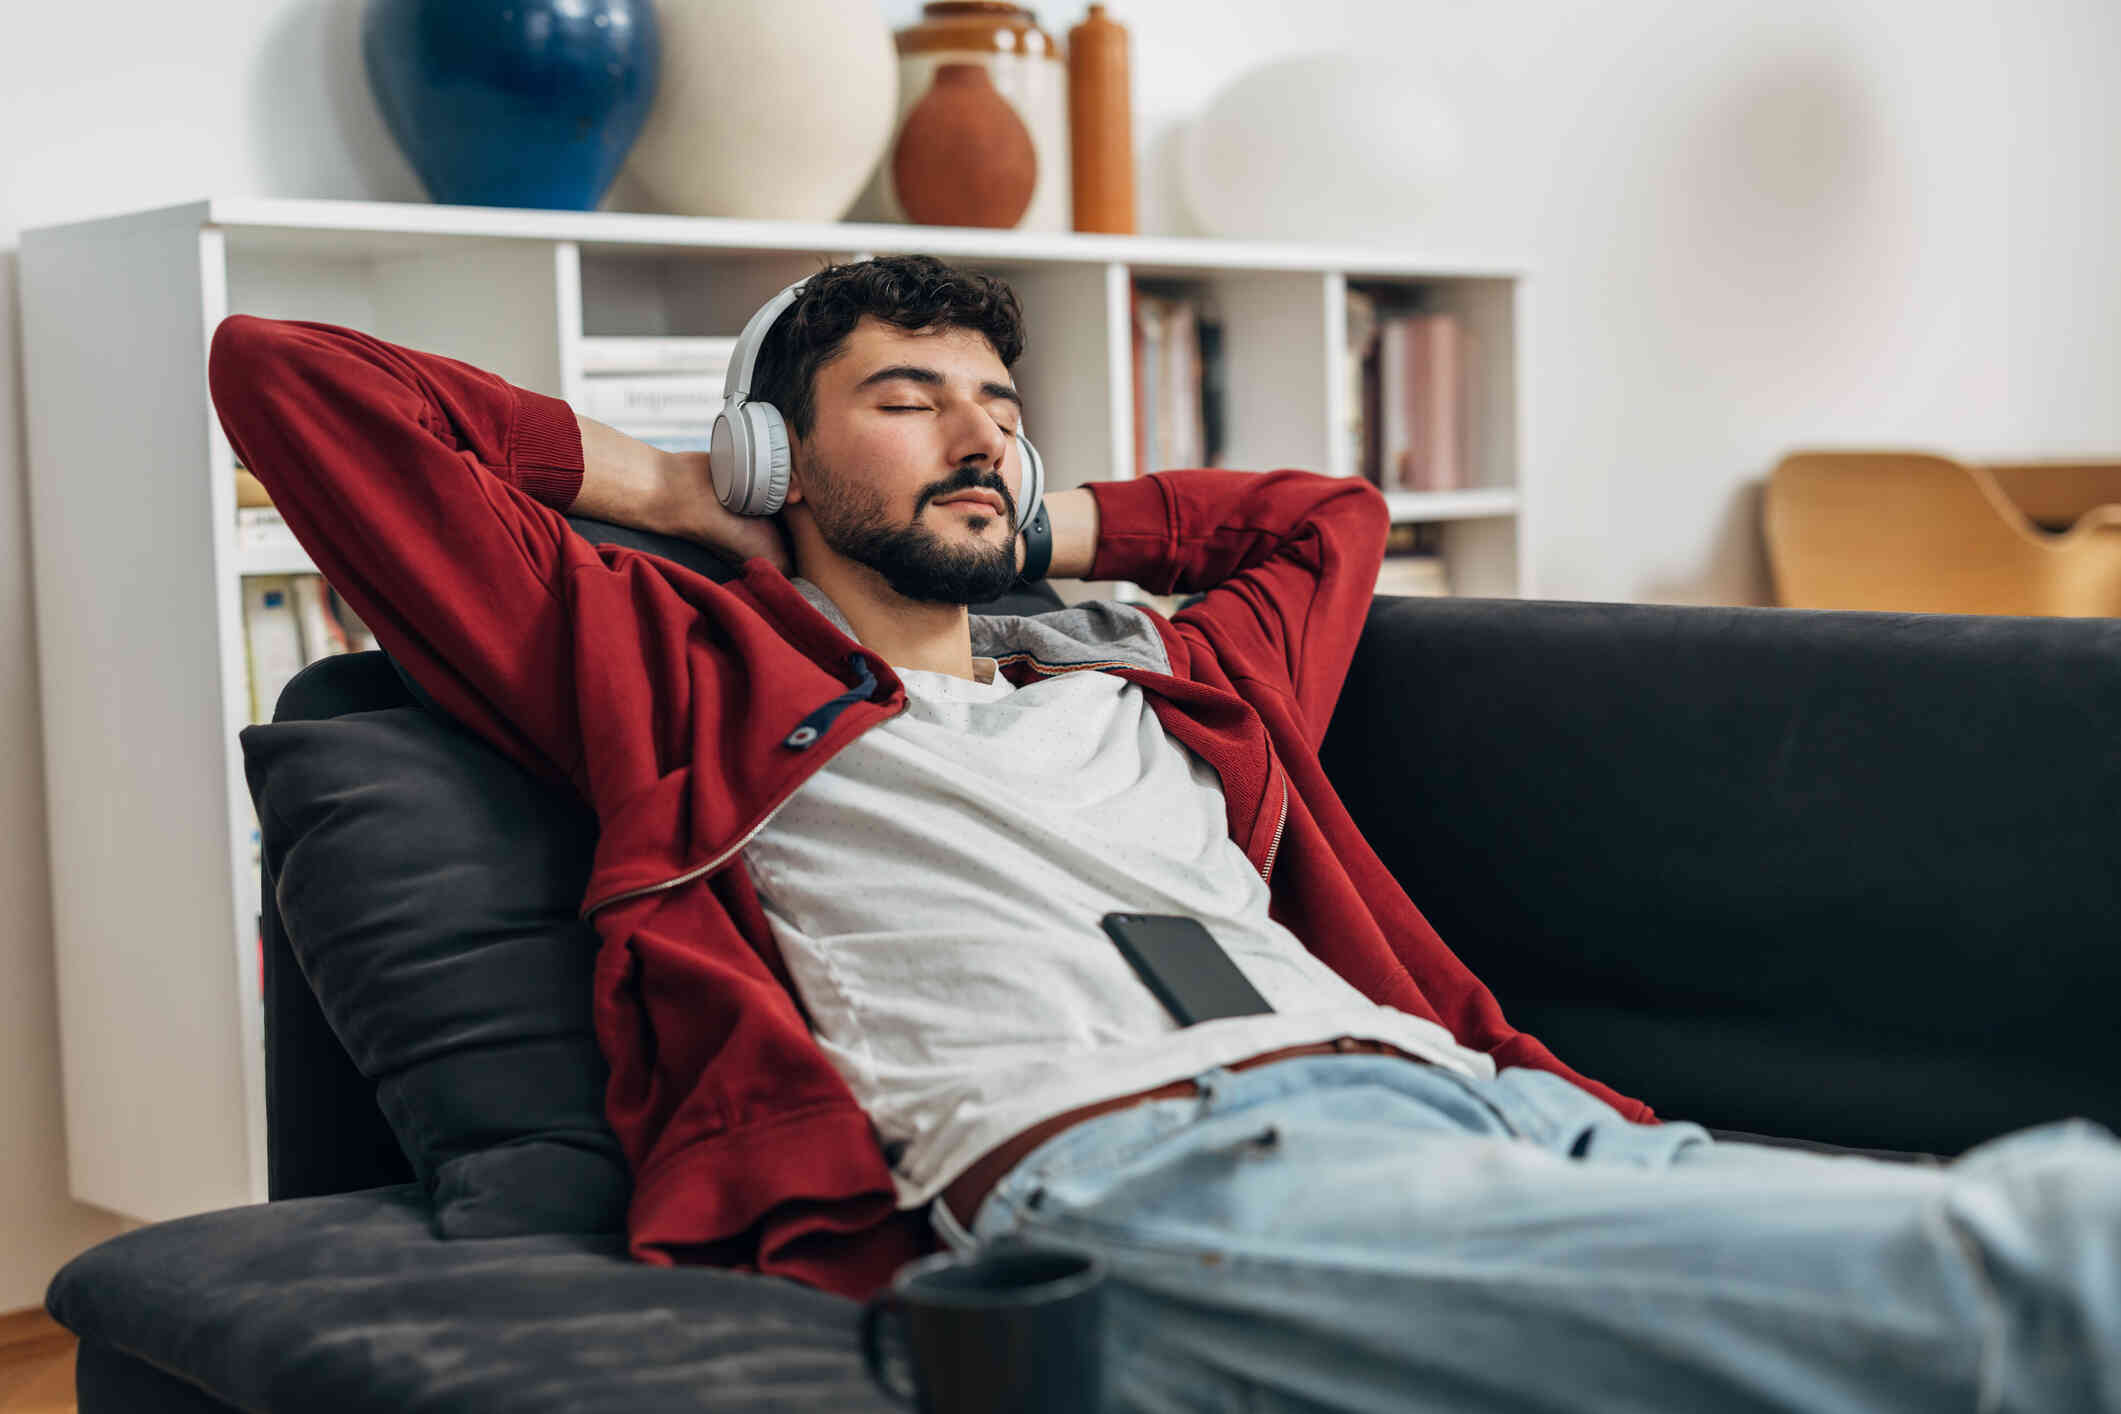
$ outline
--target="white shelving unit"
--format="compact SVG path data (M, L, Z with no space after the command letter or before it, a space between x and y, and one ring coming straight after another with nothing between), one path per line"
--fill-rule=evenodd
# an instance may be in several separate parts
M146 1221L265 1199L264 1096L253 815L236 734L250 719L240 580L311 568L301 553L237 549L233 459L209 400L205 366L214 329L231 313L331 322L470 362L534 390L575 401L584 336L732 336L766 297L828 261L919 250L1008 279L1024 307L1028 348L1014 371L1053 489L1135 475L1129 291L1136 277L1211 291L1225 317L1226 466L1349 474L1345 296L1349 285L1420 287L1429 307L1461 313L1472 338L1470 490L1390 494L1395 520L1439 521L1456 593L1529 596L1525 363L1528 284L1521 264L1397 251L1302 245L305 200L213 199L22 233L20 245L33 539L69 1163L76 1198ZM1137 597L1132 584L1056 583L1065 599Z

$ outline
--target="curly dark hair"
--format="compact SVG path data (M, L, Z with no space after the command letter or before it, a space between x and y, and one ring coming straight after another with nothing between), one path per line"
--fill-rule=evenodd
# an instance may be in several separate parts
M865 314L912 332L957 328L984 334L1005 368L1013 368L1024 347L1021 312L1014 291L1001 279L954 268L929 255L882 255L869 260L826 266L810 277L794 303L777 317L761 344L750 397L777 407L793 436L808 438L816 421L815 374L835 356Z

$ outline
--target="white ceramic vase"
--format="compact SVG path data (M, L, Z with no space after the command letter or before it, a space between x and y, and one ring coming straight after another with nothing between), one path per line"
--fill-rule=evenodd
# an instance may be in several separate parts
M1422 69L1390 56L1319 54L1273 62L1244 74L1216 95L1180 136L1179 175L1186 204L1201 229L1221 237L1303 241L1397 241L1418 235L1425 218L1438 208L1461 169L1464 146L1461 124Z
M770 4L730 3L726 0L657 0L662 56L658 96L625 167L662 210L683 215L786 220L838 221L864 188L893 131L898 108L898 63L892 32L876 0L775 0Z

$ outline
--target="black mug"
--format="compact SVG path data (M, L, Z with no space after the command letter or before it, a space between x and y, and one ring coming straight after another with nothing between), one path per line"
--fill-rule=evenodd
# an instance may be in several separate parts
M1104 1406L1103 1315L1104 1264L1096 1255L1020 1245L989 1246L969 1258L945 1251L906 1264L862 1309L860 1328L863 1356L873 1382L894 1399L927 1414L1100 1414ZM896 1389L885 1371L880 1338L887 1317L902 1328L904 1346L910 1351L915 1390Z

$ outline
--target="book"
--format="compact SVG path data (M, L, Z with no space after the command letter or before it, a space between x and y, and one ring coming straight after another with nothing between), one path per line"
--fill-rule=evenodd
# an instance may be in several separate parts
M1166 467L1198 467L1201 463L1203 438L1200 423L1200 387L1196 309L1191 302L1181 297L1168 300L1164 347L1166 364L1161 384L1164 401L1160 421L1166 435L1159 465Z
M712 373L722 377L738 343L737 336L586 336L579 341L580 365L584 375L652 373Z
M1204 299L1197 311L1198 356L1202 442L1201 465L1205 467L1221 467L1226 425L1226 382L1223 355L1223 321L1219 306L1211 299Z
M1160 419L1163 397L1161 387L1165 367L1161 352L1166 319L1164 302L1137 289L1134 307L1137 375L1134 391L1137 420L1137 475L1151 473L1161 468L1161 436Z
M1211 465L1210 383L1214 416L1212 455L1221 456L1226 424L1226 404L1223 392L1221 319L1203 294L1185 290L1135 285L1130 294L1130 318L1135 370L1135 427L1137 472ZM1206 361L1215 360L1212 375Z
M302 643L302 655L305 664L316 662L322 658L350 651L348 636L343 626L332 613L327 598L327 588L321 574L295 574L290 580Z
M1447 596L1451 594L1446 563L1440 554L1423 552L1386 556L1381 566L1375 590L1376 595L1413 596Z
M289 576L250 576L243 579L243 616L253 724L269 722L278 697L288 682L306 665L291 581Z
M1465 334L1459 317L1448 313L1416 314L1409 319L1408 382L1402 394L1409 406L1409 436L1403 470L1397 484L1411 490L1438 491L1459 489L1465 482Z
M345 634L348 650L354 652L378 650L379 645L374 634L336 590L327 587L330 611L339 622Z
M1347 419L1343 430L1349 465L1354 473L1376 483L1377 471L1370 459L1370 427L1373 417L1370 406L1374 399L1372 384L1378 316L1376 298L1362 290L1351 288L1346 292L1345 307L1346 316L1345 373L1348 399Z
M586 416L635 436L631 429L654 427L710 428L723 405L724 373L684 372L600 375L583 379L577 410Z
M1388 531L1386 549L1374 591L1375 595L1417 596L1446 596L1451 593L1447 564L1443 553L1442 526L1427 522L1403 522L1392 525Z
M1130 282L1128 289L1131 350L1131 386L1133 394L1133 417L1134 475L1142 475L1150 471L1147 460L1147 402L1144 383L1146 368L1145 330L1141 307L1141 293L1138 285Z
M1404 486L1413 430L1411 424L1412 401L1406 392L1411 388L1412 327L1406 315L1382 319L1378 331L1378 453L1376 482L1382 487Z

